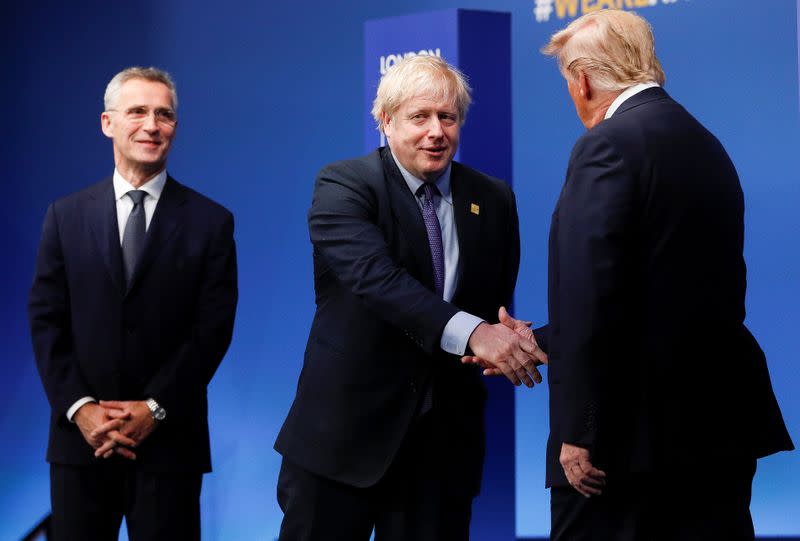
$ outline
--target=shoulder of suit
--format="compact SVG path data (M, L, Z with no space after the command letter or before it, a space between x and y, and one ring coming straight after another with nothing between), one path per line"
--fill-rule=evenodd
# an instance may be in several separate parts
M451 168L451 182L463 182L467 183L474 189L485 191L505 193L512 191L510 185L505 181L487 174L458 162L453 161Z
M194 206L200 207L204 213L217 213L222 216L227 216L232 215L231 211L221 204L192 188L181 183L171 176L168 176L168 183L173 183L173 189L177 189L183 198Z
M52 203L54 207L70 207L81 203L82 201L95 198L113 189L112 184L112 177L110 176L102 180L79 190L57 198Z
M380 149L377 149L364 156L337 161L324 166L320 171L318 176L322 176L334 174L355 178L365 178L374 177L377 173L382 173L383 167Z

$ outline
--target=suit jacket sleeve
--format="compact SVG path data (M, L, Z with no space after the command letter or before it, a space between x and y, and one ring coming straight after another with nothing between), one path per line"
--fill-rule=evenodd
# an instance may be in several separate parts
M323 169L317 177L309 217L309 229L316 256L321 257L325 264L341 283L379 317L401 330L429 354L438 350L441 334L446 324L459 309L444 301L415 278L393 258L383 232L378 223L378 193L358 176L364 172L352 170L345 164L336 164Z
M233 235L234 229L233 216L225 210L225 217L211 241L195 306L190 334L173 356L164 361L161 367L145 386L145 396L154 398L168 411L168 421L195 416L198 402L205 399L206 388L225 354L231 341L238 295L236 252Z
M616 348L624 348L621 334L625 307L619 305L620 291L630 276L630 262L629 237L632 233L632 218L634 210L634 178L621 156L604 136L589 131L578 142L573 151L558 209L558 300L561 317L557 373L562 392L560 441L591 448L594 443L603 413L603 395L608 386L607 378L613 373Z
M28 310L33 347L38 369L52 410L58 416L65 415L68 409L76 400L91 394L79 368L71 335L70 294L68 288L55 204L47 209L37 256L34 278L29 297Z

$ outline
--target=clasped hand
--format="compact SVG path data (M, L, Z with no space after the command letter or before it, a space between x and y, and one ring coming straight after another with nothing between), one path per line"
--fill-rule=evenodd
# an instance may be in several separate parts
M102 401L98 403L88 403L82 406L75 414L74 419L87 443L94 449L95 457L110 458L114 453L131 460L136 460L136 453L132 450L148 437L156 427L156 423L149 409L144 401Z
M516 320L509 315L505 308L501 307L498 313L500 323L492 325L484 322L476 327L469 339L469 346L474 355L461 357L463 363L476 364L482 367L484 375L503 375L516 386L524 383L527 387L533 387L535 383L541 383L542 378L536 366L548 363L547 355L539 348L531 329L531 322Z

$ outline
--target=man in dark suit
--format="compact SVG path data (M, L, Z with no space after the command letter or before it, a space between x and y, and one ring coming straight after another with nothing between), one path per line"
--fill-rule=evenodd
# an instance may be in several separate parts
M653 35L647 22L630 12L605 10L585 15L554 35L543 53L557 57L578 115L588 130L574 145L562 191L552 218L549 253L549 325L535 333L549 357L550 435L547 452L547 485L552 488L552 540L723 540L754 539L753 526L749 511L751 485L758 457L793 448L772 389L763 352L744 325L745 265L743 258L743 195L735 168L719 141L661 88L665 77L655 53Z
M541 381L534 363L545 358L534 344L496 322L499 308L510 302L518 271L519 249L517 213L513 194L506 184L453 161L469 102L469 88L459 72L437 57L414 57L395 65L381 80L372 111L389 144L362 158L330 164L318 174L309 216L317 305L295 399L274 447L283 455L277 498L284 512L280 540L368 540L374 527L377 540L468 540L472 498L478 493L483 456L483 409L486 392L475 367L462 365L459 358L467 348L490 359L513 383Z
M116 540L123 515L132 540L200 539L199 499L203 473L211 470L210 460L206 389L230 342L237 299L237 277L232 215L224 208L168 176L165 165L177 123L175 86L167 73L153 68L129 68L116 75L107 86L101 130L113 141L115 166L114 177L56 201L47 209L29 304L32 339L40 375L52 410L47 458L51 465L52 524L55 540Z

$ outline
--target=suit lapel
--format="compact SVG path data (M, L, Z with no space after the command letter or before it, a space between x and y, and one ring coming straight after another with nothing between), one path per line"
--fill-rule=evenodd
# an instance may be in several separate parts
M90 227L99 251L102 255L104 263L112 281L120 291L124 292L124 278L116 203L112 181L110 178L98 185L98 189L90 194L87 215Z
M482 219L481 212L486 212L480 192L476 189L469 176L458 163L453 162L451 172L451 187L453 200L455 221L458 238L460 275L454 296L455 300L461 291L472 290L476 285L472 283L472 275L475 268L475 263L480 260L479 255L480 247L478 242L481 235Z
M159 254L169 242L171 238L178 229L180 224L180 208L186 200L186 190L171 177L168 177L158 202L147 234L144 248L135 268L126 294L132 290Z
M388 147L384 147L381 152L382 161L394 214L396 227L403 231L403 236L416 262L420 275L420 281L428 287L434 290L433 266L429 243L423 217L415 196L408 187L392 156Z

